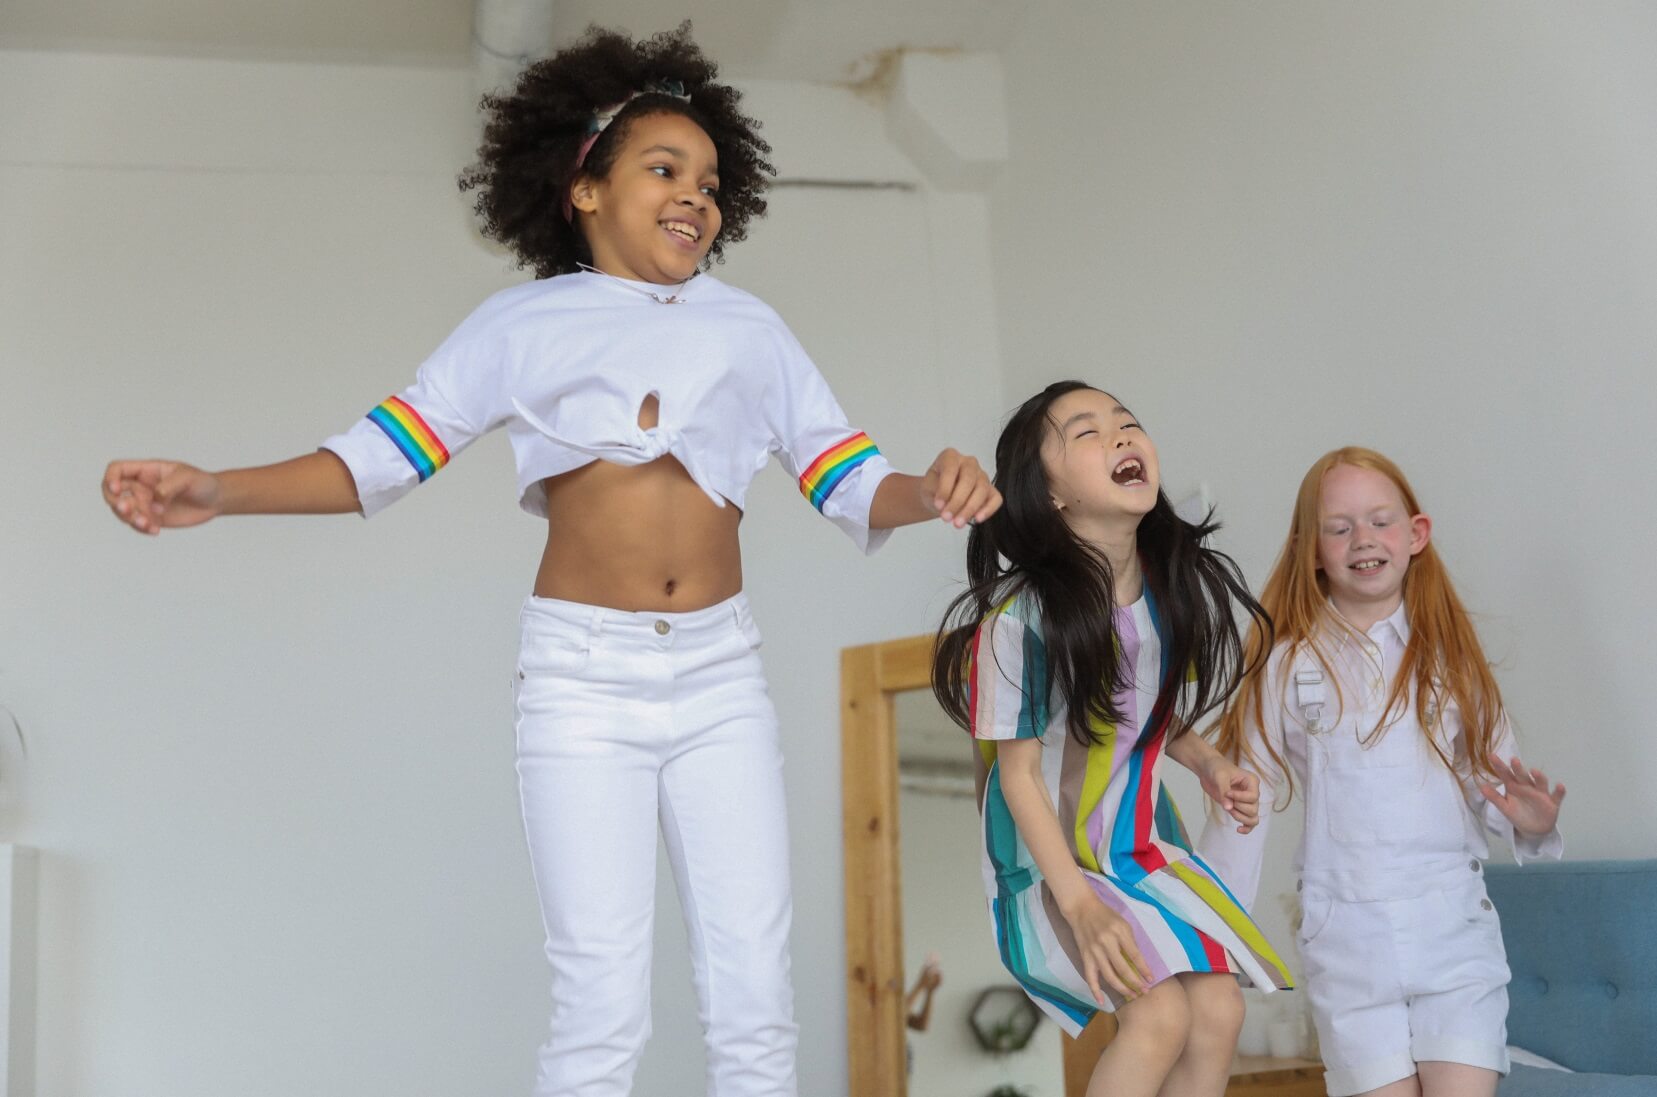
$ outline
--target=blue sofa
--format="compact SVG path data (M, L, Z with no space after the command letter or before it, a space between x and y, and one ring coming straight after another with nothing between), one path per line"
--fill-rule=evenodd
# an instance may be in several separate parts
M1535 863L1524 867L1489 865L1486 885L1499 913L1513 979L1510 985L1509 1043L1571 1068L1575 1074L1517 1066L1499 1087L1499 1097L1657 1097L1657 860Z

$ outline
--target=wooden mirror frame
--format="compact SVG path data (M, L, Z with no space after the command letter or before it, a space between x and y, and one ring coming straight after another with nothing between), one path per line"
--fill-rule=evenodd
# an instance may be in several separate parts
M935 637L923 635L842 649L841 662L842 783L849 1094L853 1097L906 1097L905 997L898 797L899 793L894 694L930 687ZM1094 1063L1115 1030L1114 1017L1102 1013L1078 1040L1063 1038L1066 1097L1082 1097Z

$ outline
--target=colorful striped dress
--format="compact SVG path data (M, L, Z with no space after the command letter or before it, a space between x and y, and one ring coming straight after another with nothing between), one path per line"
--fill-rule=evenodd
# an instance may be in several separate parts
M1094 744L1085 747L1068 734L1065 701L1050 690L1045 647L1032 602L1021 596L1010 601L979 626L974 641L969 690L972 730L989 771L981 806L984 878L1000 959L1032 999L1067 1032L1077 1035L1099 1008L1086 984L1074 938L1018 830L1001 788L996 759L996 740L1040 738L1044 782L1078 867L1101 900L1131 924L1152 985L1180 972L1232 972L1248 984L1268 989L1291 987L1289 972L1244 909L1216 874L1194 854L1179 816L1161 780L1167 725L1151 726L1152 708L1165 675L1160 618L1148 593L1135 604L1116 609L1115 631L1134 684L1115 698L1126 717L1121 725L1096 724ZM1106 986L1107 1010L1121 1003Z

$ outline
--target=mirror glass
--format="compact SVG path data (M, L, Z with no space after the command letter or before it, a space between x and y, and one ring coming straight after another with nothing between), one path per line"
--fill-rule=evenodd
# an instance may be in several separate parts
M1060 1029L1042 1016L1022 1049L998 1055L983 1049L969 1019L986 990L1017 986L999 961L982 880L980 838L975 798L974 747L970 737L944 714L929 690L913 690L894 695L899 774L899 822L905 977L911 1018L922 1012L926 992L914 992L928 958L934 957L942 979L934 992L925 1030L906 1029L910 1060L909 1097L988 1097L1002 1087L1029 1097L1063 1097ZM1028 1023L1017 994L989 995L978 1014L980 1030L1017 1032Z

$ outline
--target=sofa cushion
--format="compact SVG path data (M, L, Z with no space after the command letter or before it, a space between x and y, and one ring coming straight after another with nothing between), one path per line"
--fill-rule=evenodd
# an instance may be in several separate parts
M1525 1066L1514 1066L1511 1073L1499 1084L1498 1097L1654 1097L1657 1093L1657 1076L1569 1073Z
M1508 1040L1577 1071L1657 1076L1657 935L1650 931L1657 906L1657 860L1531 864L1521 868L1489 865L1487 885L1500 916L1511 972ZM1657 1083L1648 1080L1644 1089L1629 1091L1657 1096Z

